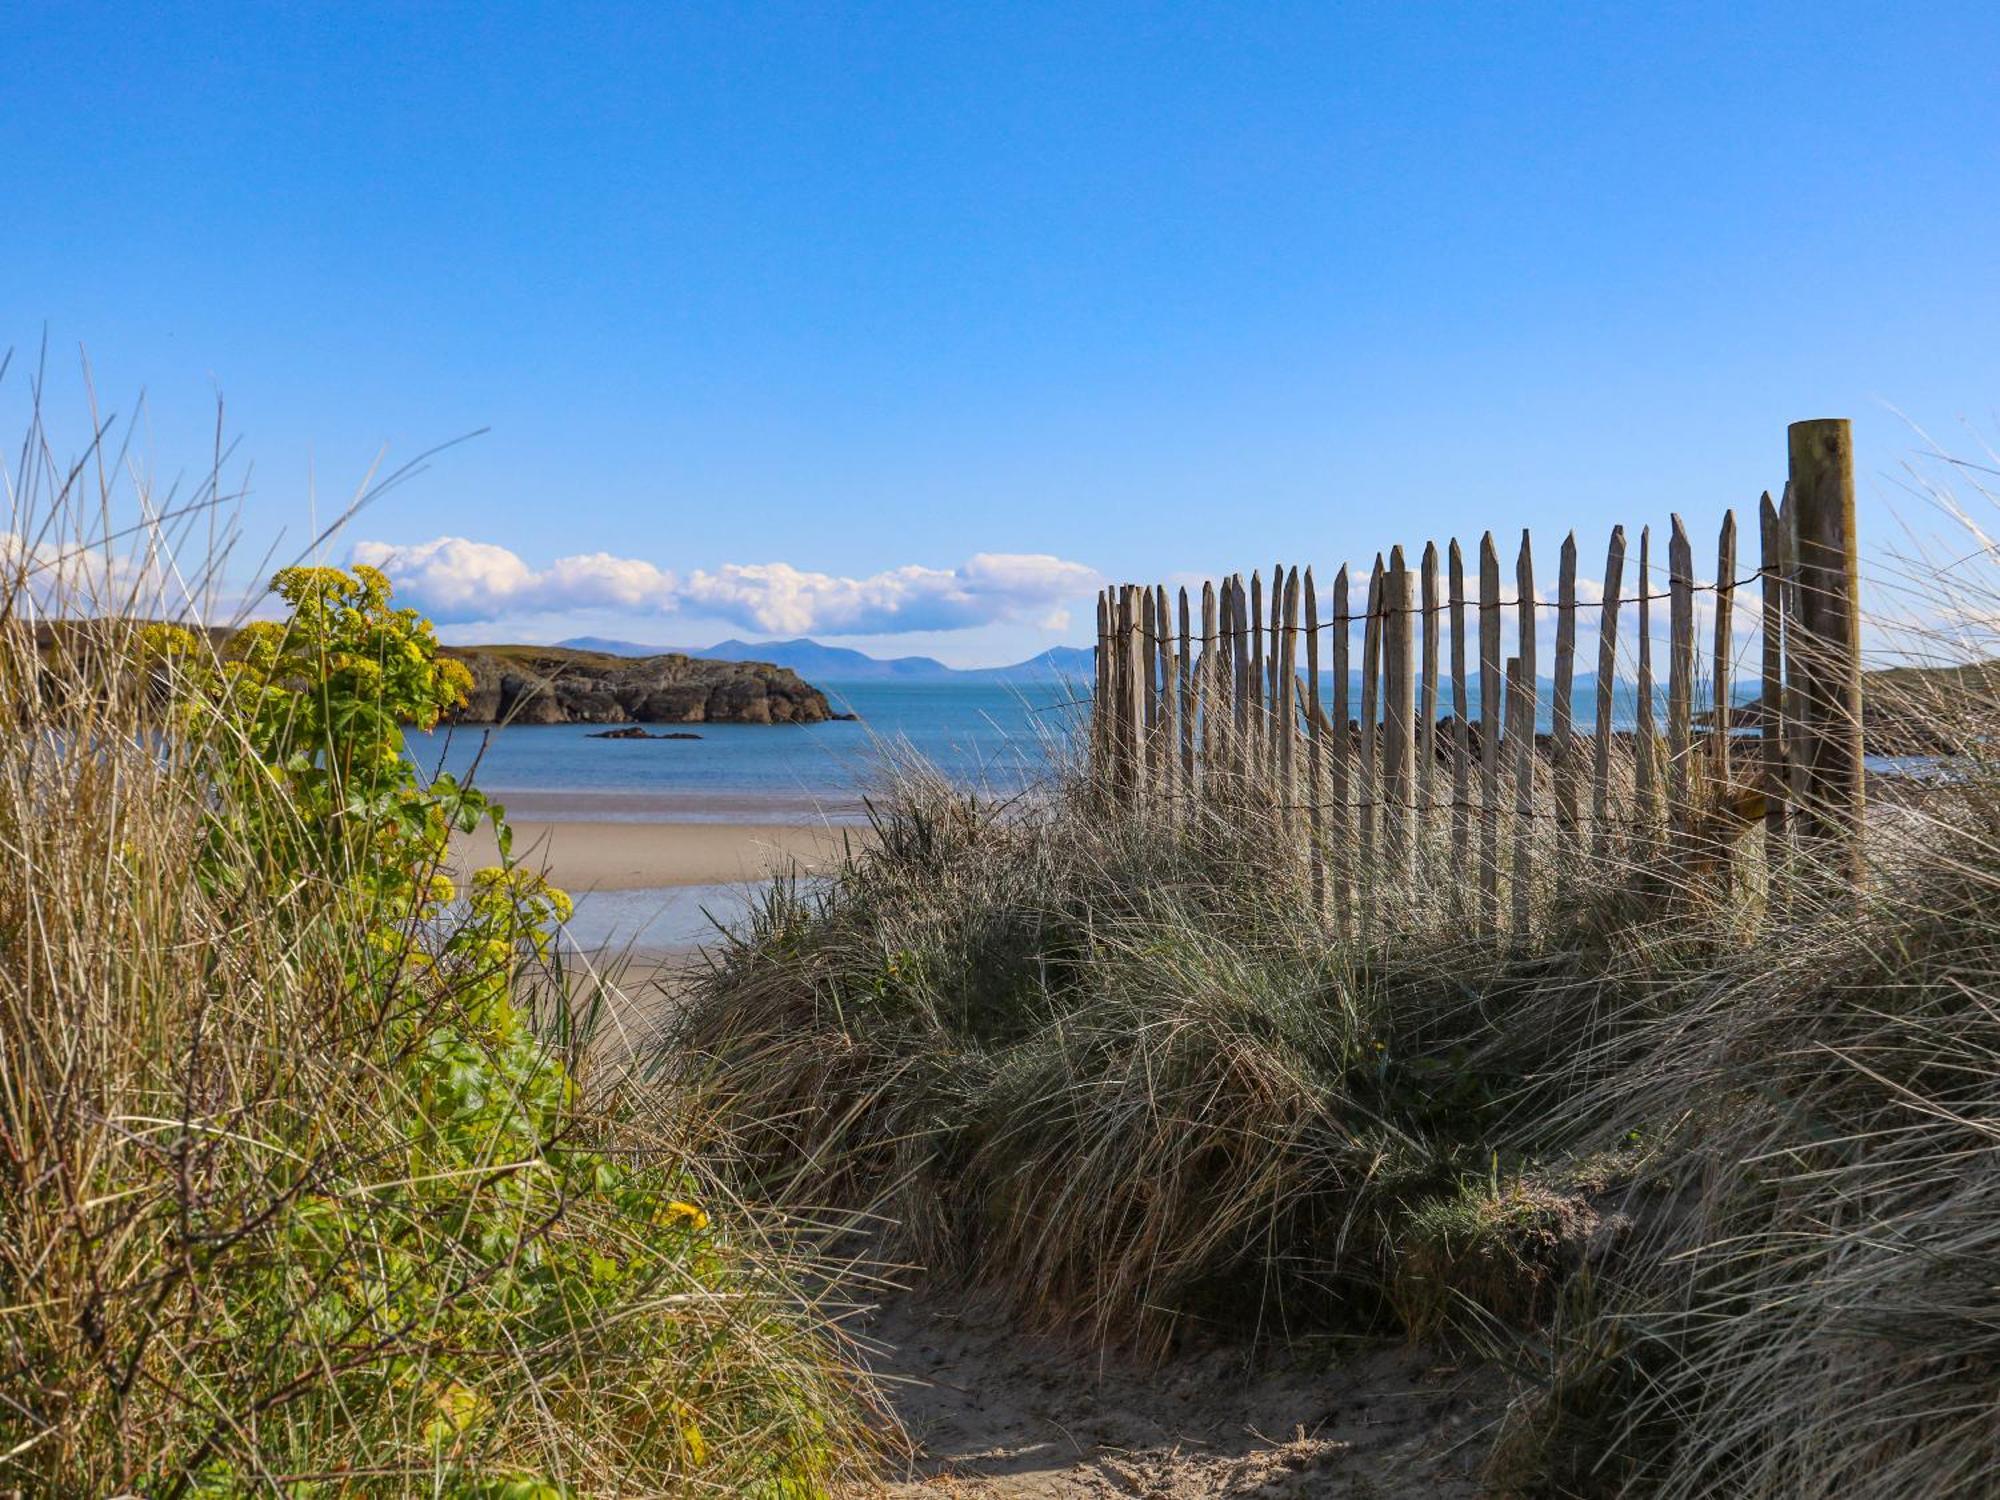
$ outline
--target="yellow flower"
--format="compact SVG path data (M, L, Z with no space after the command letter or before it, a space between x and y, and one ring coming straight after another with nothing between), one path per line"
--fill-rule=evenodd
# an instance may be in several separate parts
M706 1229L710 1221L705 1212L698 1206L681 1200L672 1200L655 1215L655 1222L679 1227L684 1226L695 1231Z
M157 655L170 657L194 653L199 644L192 632L179 625L154 623L147 625L140 632L141 645L146 650Z
M568 922L574 914L574 904L572 898L564 890L550 885L546 890L555 919L559 922Z
M295 566L280 570L272 580L272 589L294 605L309 600L323 600L326 596L348 594L356 588L356 579L340 569L329 567Z
M391 585L386 576L376 568L365 564L356 564L353 568L353 576L360 584L370 603L385 604L391 595Z

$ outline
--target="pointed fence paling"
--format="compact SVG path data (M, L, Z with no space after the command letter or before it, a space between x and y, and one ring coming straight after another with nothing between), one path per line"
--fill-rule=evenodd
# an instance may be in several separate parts
M1416 569L1402 544L1376 555L1357 616L1349 567L1341 565L1322 599L1312 569L1288 565L1205 581L1195 593L1131 583L1100 593L1090 750L1103 794L1133 803L1269 816L1277 849L1304 862L1315 911L1340 934L1375 930L1379 902L1416 896L1490 940L1525 937L1548 893L1574 889L1595 865L1659 875L1663 893L1703 880L1726 889L1754 850L1769 874L1762 887L1778 902L1798 848L1814 841L1838 847L1840 865L1859 876L1862 817L1858 609L1851 442L1845 421L1794 424L1783 500L1758 502L1759 567L1738 578L1736 515L1721 518L1713 579L1699 579L1682 517L1670 518L1664 581L1654 567L1651 527L1639 529L1635 577L1627 578L1627 530L1611 528L1601 580L1579 578L1576 534L1563 538L1552 599L1537 593L1532 536L1522 532L1509 596L1491 532L1479 538L1474 593L1462 542L1425 543ZM1595 620L1596 667L1577 681L1578 632ZM1665 683L1656 680L1654 603L1665 603ZM1538 675L1544 614L1554 640L1548 678ZM1758 582L1754 606L1737 611L1737 586Z

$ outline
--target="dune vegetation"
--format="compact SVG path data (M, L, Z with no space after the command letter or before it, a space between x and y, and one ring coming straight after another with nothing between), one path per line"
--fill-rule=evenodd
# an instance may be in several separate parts
M603 977L568 969L553 937L570 904L531 870L508 863L456 885L445 871L450 834L490 820L508 849L503 809L444 775L421 785L402 753L401 724L430 725L464 698L466 675L369 569L289 568L276 576L281 616L224 635L142 621L186 605L214 557L168 555L157 515L136 530L144 566L131 569L85 464L56 469L39 438L26 447L0 589L0 1336L0 1492L41 1494L558 1496L595 1494L814 1497L872 1469L883 1422L824 1302L839 1291L782 1224L735 1201L684 1142L677 1113L598 1063L591 1034Z
M1440 883L1417 883L1368 938L1344 938L1317 912L1304 860L1271 832L1253 787L1235 807L1135 806L1105 796L1078 764L1045 800L991 802L913 771L876 804L876 839L829 885L773 889L747 934L715 958L657 1063L660 1076L706 1092L715 1143L750 1191L879 1215L888 1253L1004 1299L1029 1323L1155 1360L1219 1340L1276 1350L1305 1333L1430 1341L1506 1373L1514 1399L1488 1413L1486 1478L1494 1494L1827 1497L1986 1494L2000 1456L2000 796L1991 715L1964 699L1936 704L1964 752L1948 777L1903 788L1872 817L1861 890L1809 852L1777 902L1762 888L1663 890L1658 867L1542 891L1534 940L1504 949L1473 938ZM1440 839L1417 857L1447 871L1455 855Z

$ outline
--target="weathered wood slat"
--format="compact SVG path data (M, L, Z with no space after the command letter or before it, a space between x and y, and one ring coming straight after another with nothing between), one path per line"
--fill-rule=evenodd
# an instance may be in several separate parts
M1718 553L1712 677L1714 710L1714 763L1718 787L1727 788L1731 783L1732 747L1730 731L1733 720L1733 611L1737 540L1737 524L1733 509L1726 511L1718 542Z
M1284 655L1283 601L1287 578L1287 568L1281 563L1274 565L1272 575L1269 622L1270 644L1267 666L1268 675L1266 701L1275 720L1281 697L1282 662ZM1273 765L1276 766L1276 741L1273 746Z
M1690 774L1691 716L1695 639L1693 612L1693 573L1691 549L1682 519L1676 514L1672 519L1669 547L1670 623L1669 654L1668 729L1670 826L1675 836L1677 849L1684 853L1691 827Z
M1331 600L1332 733L1329 796L1331 803L1332 896L1337 930L1344 936L1351 934L1353 793L1352 774L1354 759L1351 726L1350 661L1350 583L1348 566L1342 565L1336 573Z
M1503 749L1504 769L1511 784L1516 810L1508 826L1508 859L1509 931L1518 940L1524 936L1527 923L1520 909L1522 900L1529 887L1526 864L1520 844L1521 836L1529 821L1518 812L1519 788L1518 766L1523 738L1522 722L1523 702L1520 657L1511 655L1505 659L1503 674Z
M1140 583L1134 626L1138 632L1138 647L1146 713L1145 756L1147 790L1160 790L1160 741L1164 737L1160 731L1160 639L1152 605L1152 590Z
M1380 668L1382 653L1382 611L1385 587L1385 567L1379 553L1371 572L1363 645L1358 788L1360 839L1360 855L1356 876L1357 900L1360 906L1364 937L1371 929L1379 872L1377 857L1377 830L1380 805L1379 750L1381 741L1378 709Z
M1765 799L1766 859L1776 866L1785 829L1788 790L1785 780L1783 677L1783 621L1784 538L1777 508L1768 491L1761 495L1759 508L1761 613L1760 773Z
M1090 718L1092 769L1095 777L1101 780L1109 765L1105 719L1108 697L1106 690L1107 642L1108 635L1104 592L1101 588L1096 595L1096 644L1093 653L1093 679Z
M1406 879L1411 852L1411 811L1414 798L1413 757L1414 696L1412 672L1412 580L1401 545L1391 549L1383 590L1383 781L1385 870L1388 881L1398 883Z
M1124 589L1120 607L1121 647L1125 675L1124 688L1128 777L1130 791L1135 798L1143 795L1147 785L1145 773L1149 686L1142 626L1141 590L1136 586L1127 584Z
M1536 677L1536 599L1530 534L1524 529L1517 562L1517 610L1519 685L1521 707L1520 730L1515 749L1515 818L1511 887L1514 936L1525 941L1529 930L1533 881L1533 830L1536 753L1537 686Z
M1618 630L1626 544L1623 526L1613 528L1607 551L1600 616L1592 793L1592 816L1596 854L1600 860L1609 860L1615 847L1610 808L1610 771L1613 739Z
M1197 708L1199 727L1198 767L1201 793L1207 796L1212 790L1212 779L1219 752L1217 737L1216 685L1219 662L1217 595L1213 580L1204 580L1201 590L1201 655L1196 680Z
M1267 670L1265 659L1264 593L1261 573L1253 569L1249 584L1249 661L1248 666L1249 730L1246 771L1259 786L1267 780L1269 732L1268 709L1265 693Z
M1652 664L1650 541L1650 525L1641 529L1639 548L1636 621L1635 790L1636 821L1642 846L1634 857L1644 859L1643 844L1650 839L1650 830L1657 818L1656 795L1657 752L1654 703L1655 688Z
M1178 765L1178 727L1176 721L1177 696L1175 690L1176 668L1166 586L1161 584L1154 587L1152 601L1153 653L1157 666L1157 733L1152 770L1161 796L1169 800L1174 796Z
M1248 613L1248 597L1244 592L1244 575L1230 573L1230 782L1236 787L1250 753L1250 617Z
M1439 686L1439 555L1435 542L1427 542L1422 556L1421 613L1421 685L1416 731L1418 829L1421 837L1428 837L1435 804Z
M1188 588L1183 585L1180 589L1180 654L1174 658L1174 672L1180 700L1180 795L1187 800L1194 798L1194 630L1188 607Z
M1792 673L1800 682L1804 707L1802 756L1806 793L1796 813L1802 837L1832 844L1848 880L1859 883L1865 873L1862 844L1865 798L1856 505L1851 427L1844 418L1795 422L1787 429L1793 506L1792 540L1801 646L1792 663Z
M1462 859L1470 846L1470 785L1469 720L1464 562L1459 541L1453 537L1448 548L1448 576L1451 668L1453 699L1451 734L1452 775L1451 846L1454 861ZM1464 900L1465 880L1454 880L1455 908L1462 918L1470 904Z
M1725 800L1732 797L1733 650L1733 604L1737 533L1734 509L1726 511L1719 535L1713 630L1712 679L1712 714L1709 764L1715 798ZM1733 860L1734 840L1722 836L1713 842L1709 852L1724 866Z
M1277 775L1280 821L1288 842L1296 842L1298 794L1296 772L1297 715L1296 685L1296 661L1300 596L1298 571L1295 567L1288 570L1283 579L1281 620L1283 628L1278 648L1279 676L1274 724L1277 734Z
M1110 752L1110 784L1114 791L1123 787L1126 777L1124 731L1123 719L1125 708L1123 638L1120 629L1120 592L1113 586L1107 589L1107 645L1108 657L1105 667L1107 695L1107 736Z
M1498 558L1490 531L1481 536L1479 601L1481 713L1480 736L1481 818L1481 932L1490 938L1498 934L1500 813L1499 790L1499 756L1501 744L1501 607Z
M1303 577L1304 640L1306 657L1307 771L1306 797L1309 875L1314 918L1317 923L1325 920L1324 820L1322 810L1325 729L1327 724L1321 705L1319 611L1313 569L1308 565Z
M1579 757L1573 719L1573 691L1577 601L1577 549L1573 531L1566 536L1559 555L1558 602L1552 709L1552 729L1554 749L1554 800L1558 850L1565 874L1575 871L1574 857L1579 851L1578 806Z

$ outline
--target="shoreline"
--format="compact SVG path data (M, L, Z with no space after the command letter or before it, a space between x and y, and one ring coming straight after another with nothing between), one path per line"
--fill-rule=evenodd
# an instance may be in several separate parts
M495 802L506 808L510 823L560 825L575 823L810 827L824 825L851 826L865 823L865 808L858 795L817 798L804 793L663 791L659 790L563 789L554 790L481 786Z

